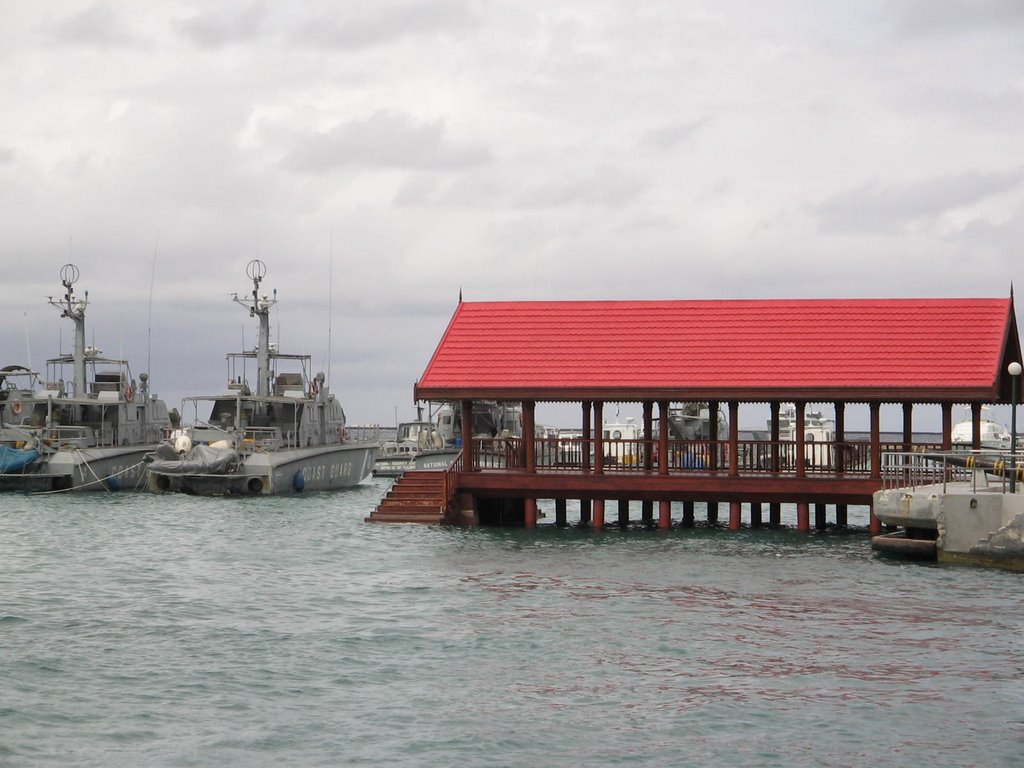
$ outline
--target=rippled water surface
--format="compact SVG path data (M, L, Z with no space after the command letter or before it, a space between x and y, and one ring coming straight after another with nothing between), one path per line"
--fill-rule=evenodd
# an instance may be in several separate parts
M1024 761L1024 575L903 563L871 554L866 533L801 536L787 531L690 531L470 530L364 524L387 482L372 480L352 491L282 499L211 499L130 495L0 496L0 766L666 766L1018 766Z

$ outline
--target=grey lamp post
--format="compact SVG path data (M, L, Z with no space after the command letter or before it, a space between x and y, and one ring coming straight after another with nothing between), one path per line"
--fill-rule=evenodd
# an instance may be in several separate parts
M1011 493L1015 493L1016 489L1016 452L1017 438L1016 415L1018 399L1019 382L1022 371L1022 365L1015 361L1008 364L1007 371L1012 378L1011 387L1011 446L1010 450L1011 472L1009 488Z

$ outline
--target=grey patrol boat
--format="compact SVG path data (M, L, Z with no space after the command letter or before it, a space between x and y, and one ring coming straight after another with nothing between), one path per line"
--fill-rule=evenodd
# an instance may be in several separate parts
M192 425L175 431L150 457L147 486L151 491L211 495L266 495L339 489L354 486L371 474L381 441L378 427L349 427L341 403L330 393L323 372L312 376L310 355L281 354L270 342L270 311L277 302L276 296L260 295L260 284L267 270L262 261L252 260L245 271L254 284L250 298L232 297L259 321L259 335L256 350L228 354L228 390L220 394L184 398L185 416L193 415ZM256 362L255 392L246 379L246 364Z
M80 273L74 264L65 264L60 272L65 295L57 299L50 297L48 302L74 323L75 330L73 351L47 361L45 378L23 366L6 366L0 376L0 490L50 491L135 489L145 487L145 456L156 448L173 426L165 403L149 392L148 374L142 373L136 381L126 360L103 357L101 349L85 345L88 291L81 298L73 292ZM71 380L64 376L70 369Z

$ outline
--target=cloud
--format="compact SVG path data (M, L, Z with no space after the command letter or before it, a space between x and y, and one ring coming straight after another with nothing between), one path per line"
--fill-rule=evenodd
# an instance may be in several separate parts
M48 30L54 41L61 44L90 47L135 47L142 43L130 32L122 16L104 4L95 4L78 13L62 18L51 25Z
M710 121L706 116L697 120L676 122L665 125L648 132L641 141L643 147L663 151L671 151L681 144L689 143L701 129L708 125Z
M0 165L13 165L15 161L15 154L14 150L0 145Z
M409 36L440 34L458 35L476 28L479 22L474 12L462 0L435 0L431 2L378 2L362 4L328 4L329 13L311 17L298 26L292 36L294 42L340 49L356 49L377 46Z
M177 27L182 35L197 45L206 48L219 48L232 43L243 43L255 38L261 30L266 13L264 3L256 2L240 6L229 5L210 8L204 7L205 11L178 22Z
M837 231L893 232L914 221L935 217L949 211L975 204L1016 187L1024 180L1024 168L1004 172L972 172L930 179L913 183L882 185L876 182L845 191L810 209L823 230Z
M631 173L616 167L604 165L589 174L551 181L530 188L516 198L514 204L520 208L553 208L574 205L620 207L634 200L648 187L648 183Z
M893 19L897 31L909 35L948 34L962 35L966 29L999 30L1019 35L1024 26L1024 4L1017 0L928 0L902 0L886 5L887 11Z
M286 169L302 173L323 174L339 168L458 169L484 164L490 161L490 153L480 145L455 143L446 136L446 127L443 121L422 122L405 113L381 111L368 118L339 124L329 131L309 134L285 157L283 164Z

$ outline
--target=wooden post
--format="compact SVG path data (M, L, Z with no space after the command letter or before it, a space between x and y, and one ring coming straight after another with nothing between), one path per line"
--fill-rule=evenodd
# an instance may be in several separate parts
M844 528L848 526L848 504L836 504L836 523L837 527Z
M602 499L595 499L593 502L593 513L592 528L595 530L602 530L604 526L605 510L605 501Z
M881 480L881 444L880 421L880 402L872 402L869 404L870 416L870 442L871 464L871 478L874 480Z
M592 405L591 401L582 401L582 408L583 413L582 424L581 451L582 468L584 473L588 473L591 467L590 455L591 453L592 419Z
M668 419L669 401L659 401L659 436L658 459L658 469L660 475L668 475L670 466L669 447L669 423Z
M694 507L695 505L693 501L683 501L683 517L681 522L681 526L687 528L692 528L694 525Z
M653 460L654 456L653 445L653 401L643 401L643 469L650 472L653 468Z
M770 402L770 430L771 452L771 471L778 474L781 470L781 454L779 442L780 438L779 416L780 410L780 403L776 401Z
M809 510L809 504L806 502L797 502L797 532L806 533L810 531Z
M534 498L526 498L524 501L524 517L525 527L529 529L535 528L537 523L537 500Z
M594 448L594 470L595 474L603 474L603 407L604 403L601 400L594 402L594 436L593 440Z
M580 525L588 525L591 523L592 511L592 501L589 499L580 499L580 519L579 521Z
M729 448L728 465L729 469L728 473L730 477L739 477L738 415L739 401L730 400L728 403L729 417L729 433L728 440Z
M707 515L707 521L709 525L717 525L718 521L718 502L714 500L706 501Z
M620 527L627 527L629 522L629 501L625 499L619 499L617 504L618 508L618 523Z
M522 425L525 450L525 471L528 473L536 473L536 443L535 410L536 403L533 401L524 401L522 404L523 421Z
M771 526L778 527L781 525L781 503L777 502L771 502L769 505L769 523Z
M913 402L903 402L903 454L909 454L913 449Z
M750 502L751 528L760 528L762 525L762 504L759 502Z
M941 446L942 450L947 451L952 450L952 413L953 403L947 402L941 403L942 421L942 427Z
M666 500L659 500L659 529L669 529L671 526L671 502Z
M822 531L827 528L826 508L826 504L822 503L815 503L815 526L817 530Z
M642 520L645 525L651 525L653 522L653 500L641 500Z
M972 449L977 451L981 449L981 431L982 409L982 403L971 403L972 427Z
M739 531L741 528L741 512L742 504L738 501L730 501L729 526L729 531Z
M880 520L876 517L874 509L873 500L870 505L869 522L869 534L872 536L880 535L882 531L882 525Z
M845 402L839 401L834 402L835 418L834 449L835 461L835 469L837 474L843 474L847 470L845 436Z
M806 432L806 420L805 409L806 403L798 400L795 404L796 423L795 427L796 449L796 477L801 478L806 477L806 446L805 442Z
M563 498L555 499L555 522L557 526L562 527L566 526L567 522L567 500Z
M467 471L473 471L479 468L477 464L477 455L474 451L472 430L473 426L473 404L471 400L461 400L462 440L462 448L464 456L464 465Z

